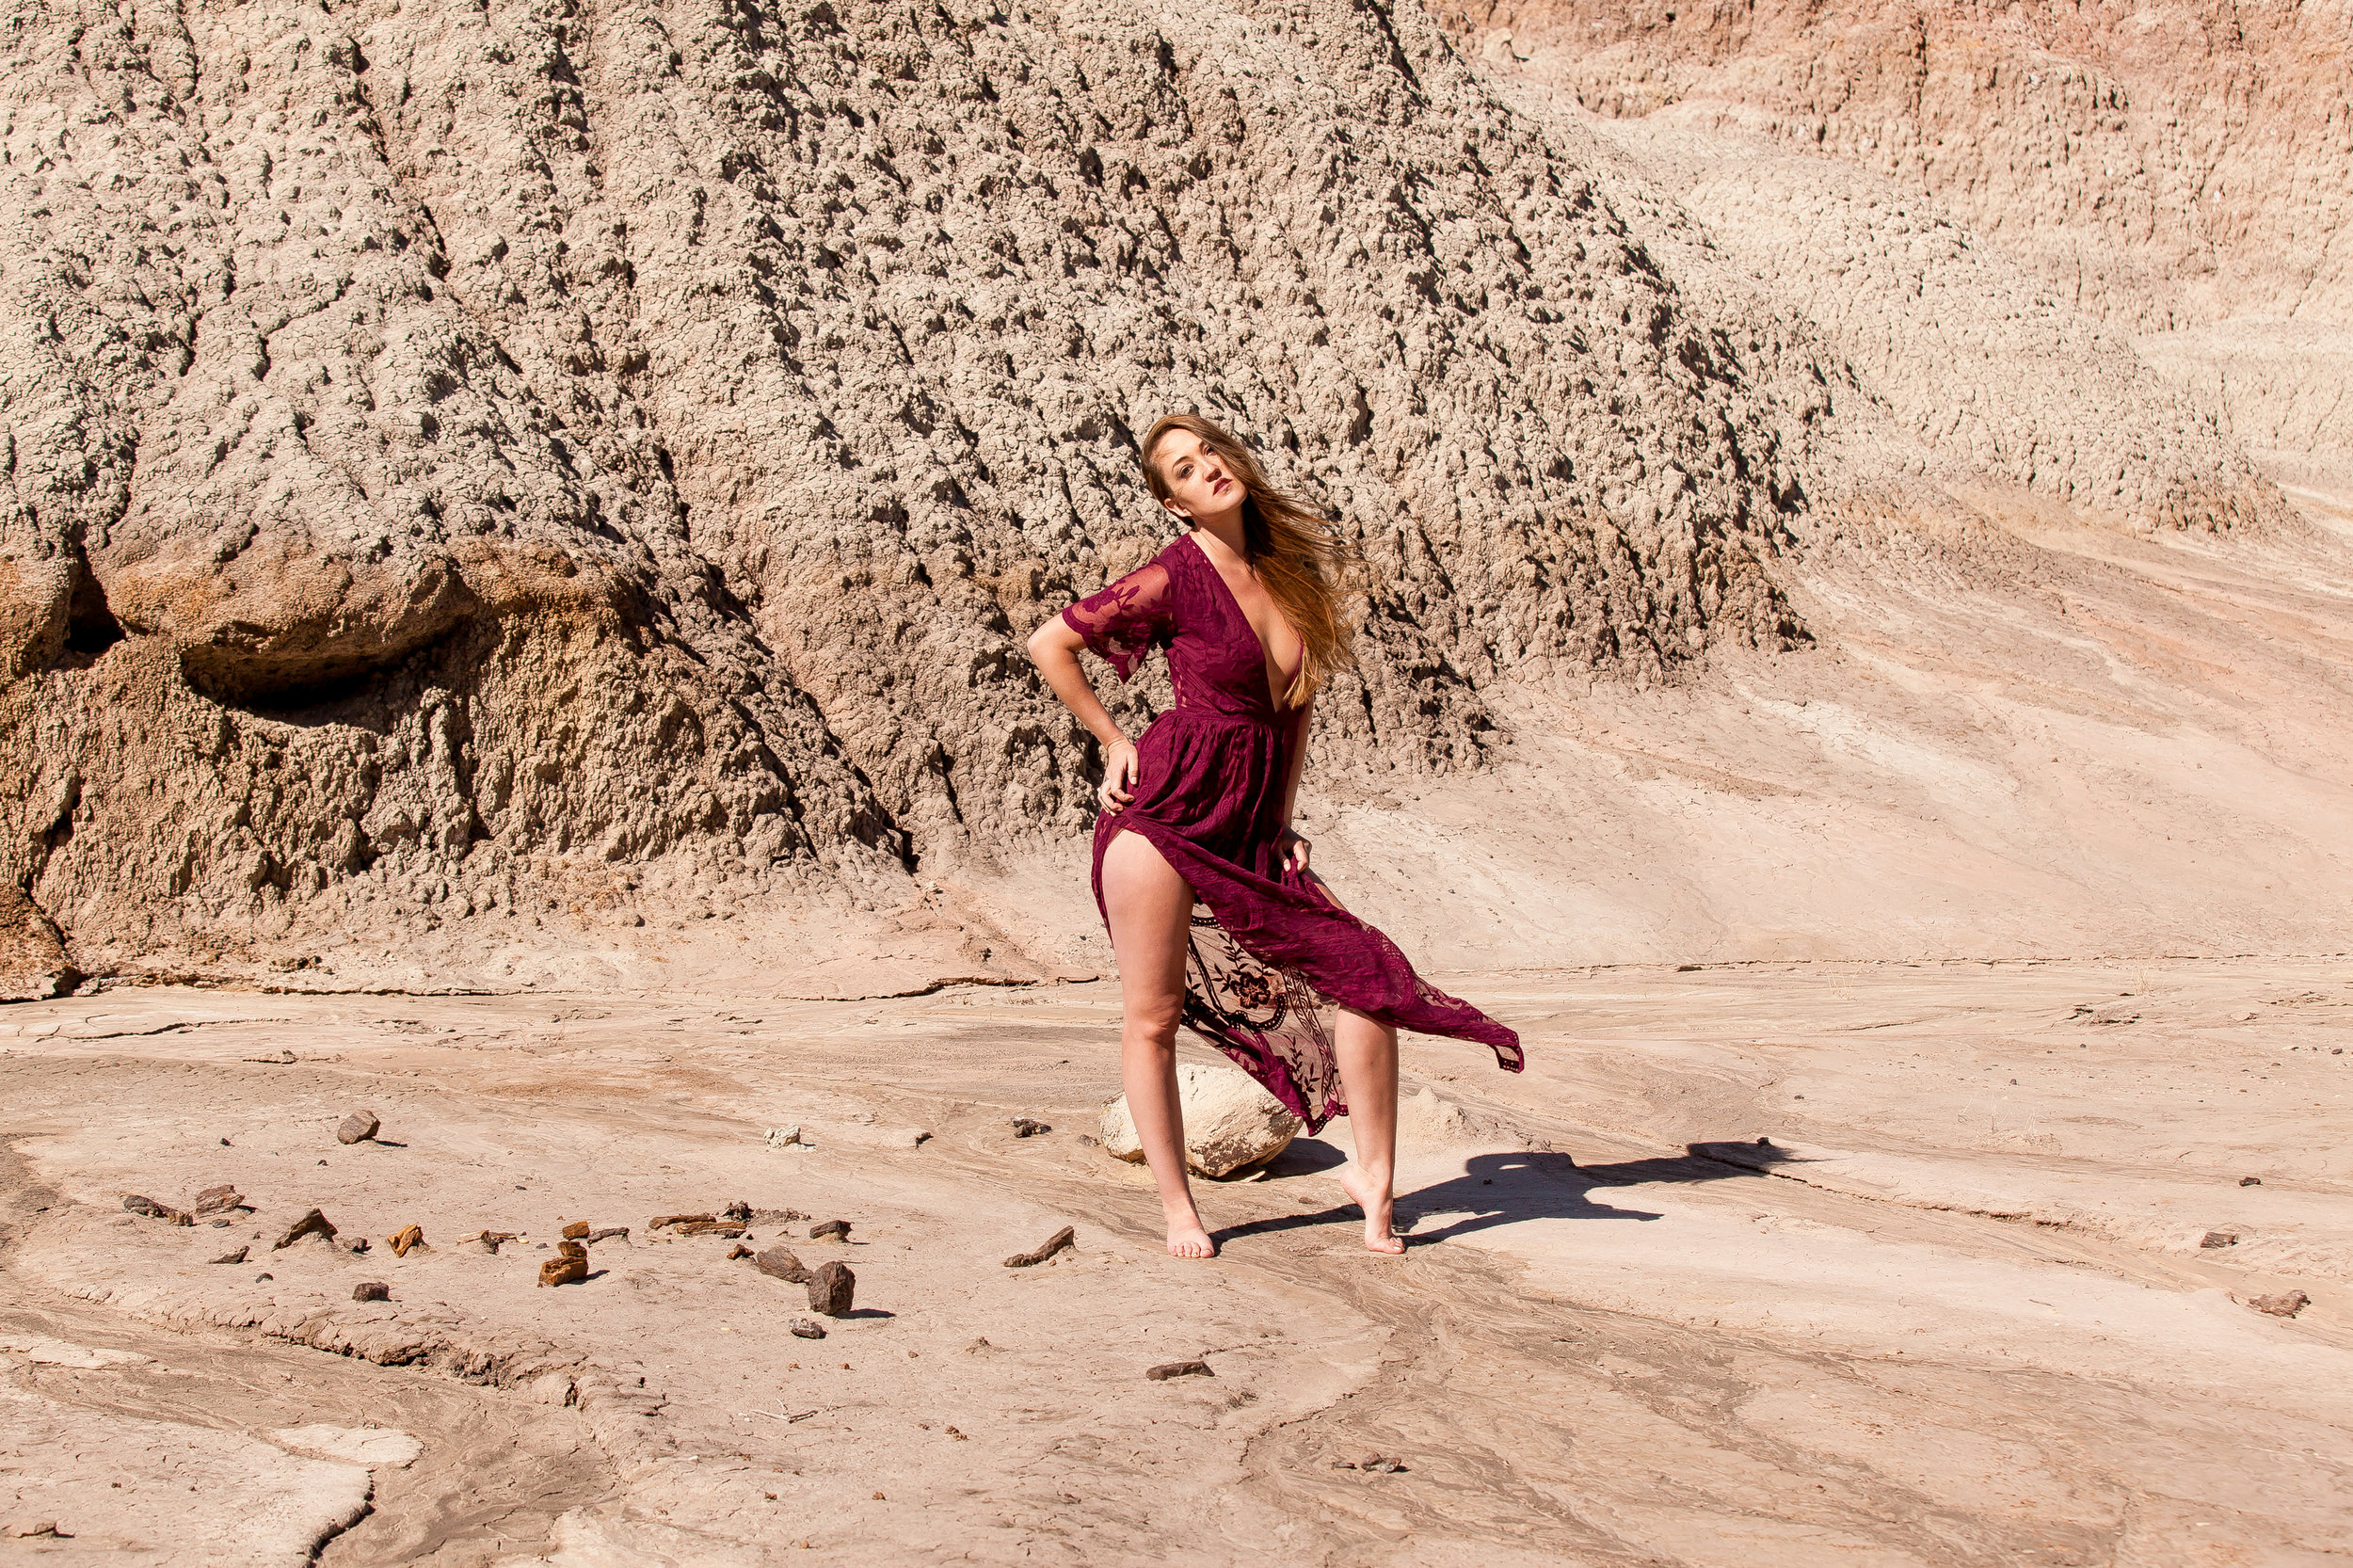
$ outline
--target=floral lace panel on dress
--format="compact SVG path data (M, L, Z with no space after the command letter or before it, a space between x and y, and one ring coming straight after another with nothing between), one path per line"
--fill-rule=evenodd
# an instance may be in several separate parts
M1155 562L1127 575L1064 610L1062 619L1081 636L1086 647L1112 665L1119 680L1127 681L1148 650L1168 641L1175 628L1168 605L1169 574L1165 568Z
M1183 1021L1241 1066L1317 1132L1334 1116L1346 1114L1332 1035L1334 1003L1319 995L1302 975L1266 965L1247 952L1209 913L1197 910L1193 919Z

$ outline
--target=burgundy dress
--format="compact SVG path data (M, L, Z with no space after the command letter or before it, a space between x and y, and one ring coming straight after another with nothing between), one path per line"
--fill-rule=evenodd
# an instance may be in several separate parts
M1301 727L1271 698L1264 648L1218 570L1188 534L1142 568L1064 610L1063 618L1125 681L1154 646L1166 648L1176 705L1156 717L1137 743L1139 776L1130 804L1099 816L1094 840L1094 889L1101 910L1103 854L1117 833L1133 830L1149 840L1191 886L1198 899L1190 943L1184 1022L1242 1066L1315 1131L1345 1111L1331 1033L1333 1005L1344 1005L1398 1028L1486 1043L1506 1070L1520 1071L1524 1059L1515 1032L1421 980L1391 939L1341 908L1317 878L1286 866L1279 846L1291 747Z

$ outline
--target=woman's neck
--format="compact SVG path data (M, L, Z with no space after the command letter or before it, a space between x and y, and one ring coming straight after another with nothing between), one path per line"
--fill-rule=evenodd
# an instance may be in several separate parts
M1238 565L1248 567L1249 559L1241 509L1238 507L1227 516L1212 519L1193 518L1193 521L1194 532L1221 547L1225 556Z

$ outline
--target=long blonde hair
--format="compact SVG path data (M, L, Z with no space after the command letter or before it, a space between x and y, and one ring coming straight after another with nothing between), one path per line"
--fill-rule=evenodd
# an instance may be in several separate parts
M1172 498L1171 489L1153 456L1161 440L1176 430L1190 432L1225 460L1246 492L1242 511L1245 560L1305 647L1301 668L1285 698L1284 707L1299 707L1331 676L1353 664L1351 646L1354 629L1339 611L1338 581L1354 557L1335 526L1302 498L1274 487L1250 451L1220 425L1197 414L1176 414L1161 418L1151 427L1139 452L1150 493L1162 504Z

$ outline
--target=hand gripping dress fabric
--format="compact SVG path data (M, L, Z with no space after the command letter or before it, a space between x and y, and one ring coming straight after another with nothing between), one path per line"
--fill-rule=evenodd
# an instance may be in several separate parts
M1195 893L1183 1015L1186 1024L1245 1069L1314 1130L1346 1112L1331 1032L1337 1005L1348 1007L1400 1029L1487 1044L1505 1070L1521 1071L1524 1056L1515 1032L1421 979L1393 940L1343 908L1321 879L1286 866L1279 844L1291 748L1305 740L1292 713L1277 710L1270 689L1263 646L1215 567L1187 535L1144 567L1063 611L1064 621L1126 681L1154 648L1165 649L1176 700L1137 740L1139 777L1129 805L1099 815L1093 845L1093 887L1101 912L1103 855L1120 831L1137 832L1155 845Z

